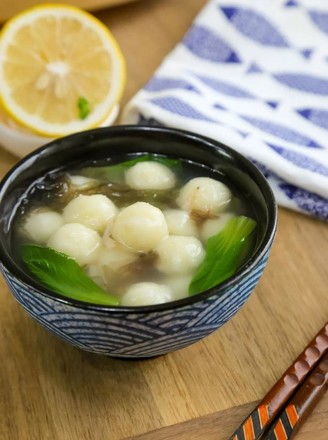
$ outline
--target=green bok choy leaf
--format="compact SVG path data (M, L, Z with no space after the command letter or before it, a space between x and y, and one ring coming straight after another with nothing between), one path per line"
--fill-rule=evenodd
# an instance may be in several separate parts
M119 304L119 300L114 296L108 293L100 287L90 278L85 273L76 261L66 255L51 248L35 245L22 245L22 256L23 260L30 271L40 283L52 290L66 297L81 301L97 304L115 306Z
M256 223L253 219L243 216L238 216L229 220L223 230L208 239L206 246L206 251L205 258L192 279L189 288L189 294L194 295L213 287L224 281L234 274L242 262L242 260L250 246L252 239L252 233L256 227Z

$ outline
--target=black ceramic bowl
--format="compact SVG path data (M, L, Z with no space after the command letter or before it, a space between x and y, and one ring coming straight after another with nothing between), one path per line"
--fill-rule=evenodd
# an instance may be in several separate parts
M237 152L218 142L191 132L170 129L136 126L118 126L92 130L57 139L23 159L9 172L0 184L0 250L1 268L6 281L13 294L25 310L43 326L67 342L84 350L120 358L138 358L155 356L185 347L203 338L217 329L230 319L243 305L257 284L266 264L275 234L277 211L273 194L265 178L251 162ZM180 158L202 164L219 172L243 197L249 205L257 223L257 245L251 256L234 275L221 284L200 294L170 303L139 307L112 307L95 305L66 298L40 285L13 259L11 225L18 202L30 184L52 170L90 161L143 152L167 155L174 158Z

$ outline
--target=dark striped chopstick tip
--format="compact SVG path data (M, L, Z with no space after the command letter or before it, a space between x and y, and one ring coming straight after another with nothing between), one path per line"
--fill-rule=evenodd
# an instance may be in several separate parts
M249 416L237 430L229 440L256 440L260 435L263 429L267 424L270 419L269 410L267 405L260 405L257 409L252 412Z
M289 422L292 428L295 426L299 418L299 415L295 405L288 405L285 410L284 412L285 412Z
M294 428L296 424L299 419L299 415L295 405L288 405L283 412L276 423L271 429L268 434L266 438L268 440L286 440L290 439Z

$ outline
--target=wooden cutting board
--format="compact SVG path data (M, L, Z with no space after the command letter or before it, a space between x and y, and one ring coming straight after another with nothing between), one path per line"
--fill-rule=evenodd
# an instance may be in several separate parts
M0 23L2 23L10 17L27 8L41 3L39 1L31 0L0 0ZM81 0L57 1L54 2L59 3L68 4L81 7L81 8L92 11L113 6L120 4L126 3L129 1L136 1L134 0Z
M181 423L169 426L137 436L127 438L126 440L222 440L227 440L239 425L255 407L258 401L211 414ZM326 395L310 416L306 423L302 426L295 440L327 440L328 424L326 408L328 401L328 396Z

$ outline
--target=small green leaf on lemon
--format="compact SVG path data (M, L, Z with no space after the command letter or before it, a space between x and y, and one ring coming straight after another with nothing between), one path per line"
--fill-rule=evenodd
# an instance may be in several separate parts
M77 106L78 104L79 116L81 120L82 120L86 119L88 115L89 115L91 110L90 108L90 104L87 99L83 97L79 97Z

